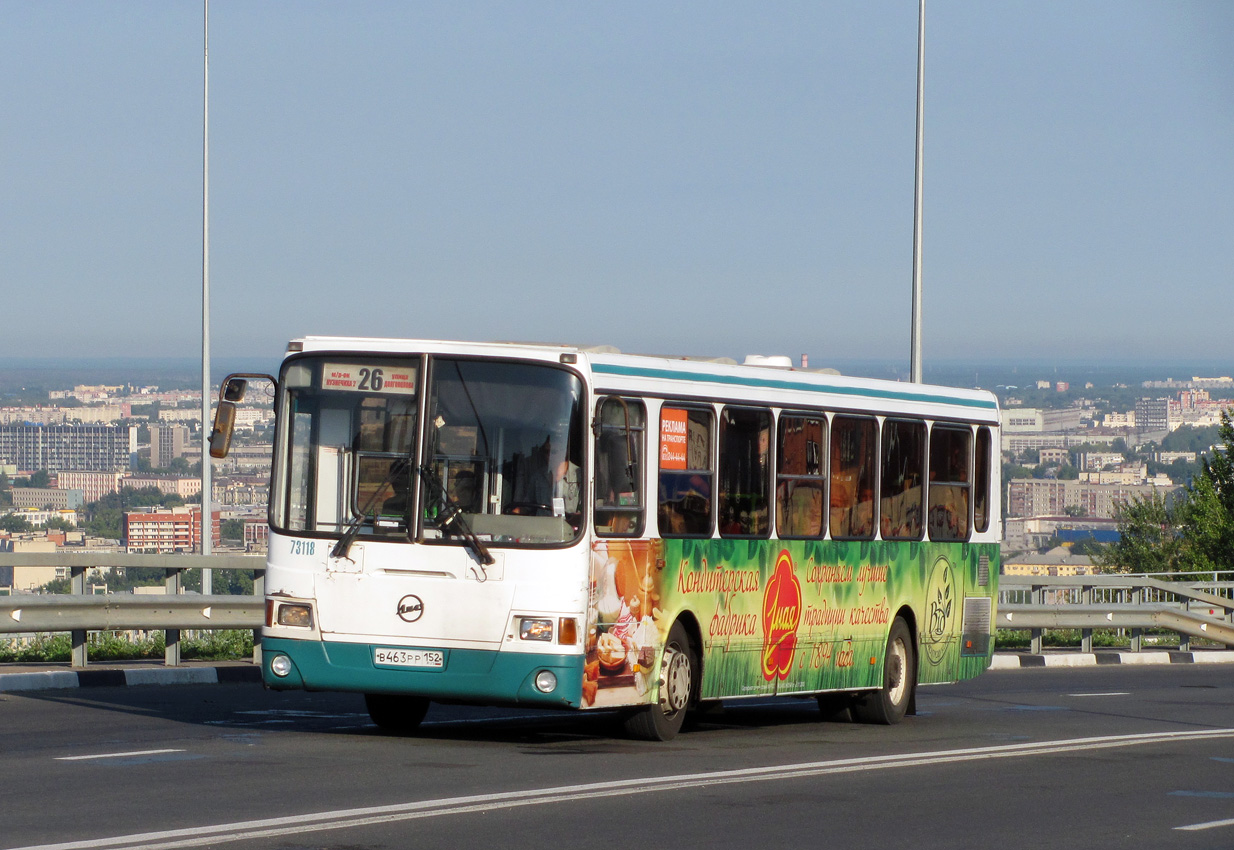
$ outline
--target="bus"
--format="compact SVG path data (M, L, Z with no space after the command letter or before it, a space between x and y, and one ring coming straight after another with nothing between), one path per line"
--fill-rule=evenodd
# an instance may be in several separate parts
M273 382L276 414L262 641L263 680L270 688L357 692L380 729L410 733L433 701L619 711L629 735L650 740L671 740L689 713L725 700L787 695L817 699L821 710L869 723L892 724L915 710L916 685L970 679L990 665L1000 558L999 413L996 397L984 391L855 378L794 368L787 357L749 358L746 363L637 355L571 346L306 336L290 343L278 376L230 375L223 382L211 444L212 456L226 456L238 403L255 377Z

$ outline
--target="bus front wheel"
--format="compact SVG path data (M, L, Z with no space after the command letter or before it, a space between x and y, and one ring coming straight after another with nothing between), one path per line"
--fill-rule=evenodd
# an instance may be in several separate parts
M902 720L914 696L917 674L915 646L910 630L902 618L898 617L893 621L889 634L884 661L883 685L879 690L868 692L858 697L852 705L852 715L857 722L886 725L896 724Z
M413 696L365 693L366 708L373 722L383 731L392 733L403 734L414 732L426 715L430 701L426 698Z
M679 623L675 623L670 631L661 662L657 702L639 709L625 720L625 729L633 737L645 740L666 741L671 739L680 731L690 706L697 699L698 661L685 628Z

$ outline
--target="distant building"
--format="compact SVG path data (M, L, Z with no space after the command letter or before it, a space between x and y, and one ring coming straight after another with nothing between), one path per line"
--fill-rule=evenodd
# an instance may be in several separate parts
M201 492L201 481L198 477L148 474L136 474L125 477L122 482L122 486L136 490L155 488L166 495L176 495L184 499L188 499L197 495Z
M1166 432L1171 431L1170 400L1166 398L1144 398L1137 401L1135 411L1137 427L1141 432L1153 433L1158 432Z
M1110 452L1085 452L1080 454L1079 459L1078 469L1082 471L1099 471L1108 467L1119 467L1126 461L1122 453Z
M41 488L24 487L12 487L13 506L20 508L44 508L49 506L53 509L75 509L83 507L85 500L83 491L78 489Z
M263 520L246 520L243 527L244 543L245 551L251 553L264 553L268 551L268 541L269 527L267 522Z
M188 428L182 425L153 425L149 425L151 456L151 467L157 469L169 468L172 459L184 456L188 437Z
M1146 498L1155 493L1165 493L1175 488L1146 484L1103 484L1072 480L1013 479L1008 484L1008 516L1022 517L1065 514L1067 508L1082 509L1088 517L1113 518L1120 505L1126 504L1137 498Z
M46 509L23 508L8 511L8 514L19 516L36 528L45 525L50 519L60 519L76 527L78 520L78 512L73 509Z
M190 553L200 550L202 538L202 512L199 506L188 506L175 508L128 512L123 516L122 543L127 553L144 553L149 552L161 554ZM212 543L217 546L221 544L220 523L220 511L212 511Z
M1058 547L1042 555L1033 553L1014 557L1003 562L1002 573L1006 575L1051 576L1071 576L1095 574L1097 570L1088 556L1074 555L1064 547Z
M16 464L20 469L37 470L96 470L119 471L129 469L132 455L137 451L137 426L93 425L40 425L10 424L0 426L0 461Z
M1009 550L1038 549L1054 538L1062 540L1075 536L1086 536L1103 543L1113 542L1119 538L1118 521L1110 518L1078 517L1056 515L1050 516L1008 517L1004 522L1004 547Z
M1054 447L1042 447L1039 452L1039 459L1040 463L1050 465L1058 465L1070 463L1070 453L1066 448Z
M119 492L124 473L118 472L92 471L62 471L57 474L57 485L63 489L74 489L82 491L86 503L97 502L106 494Z

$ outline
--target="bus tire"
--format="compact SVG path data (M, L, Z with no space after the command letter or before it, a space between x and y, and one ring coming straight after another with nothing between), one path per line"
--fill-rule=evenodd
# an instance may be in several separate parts
M382 731L399 734L406 734L414 732L426 715L430 702L427 698L405 695L396 695L368 693L365 697L365 704L371 719Z
M696 653L685 629L680 623L675 623L670 631L661 660L657 702L644 706L625 719L624 726L630 736L642 740L669 741L680 731L691 704L697 701L699 665Z
M896 617L890 629L884 663L883 684L879 690L867 692L859 696L852 705L852 713L855 720L864 723L886 725L896 724L902 720L914 698L917 672L915 647L910 630L902 618Z

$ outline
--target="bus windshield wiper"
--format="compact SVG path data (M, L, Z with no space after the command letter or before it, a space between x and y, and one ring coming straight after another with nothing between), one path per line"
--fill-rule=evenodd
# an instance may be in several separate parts
M437 510L437 526L445 536L458 536L480 564L486 566L494 564L495 560L481 541L474 533L463 516L463 510L447 493L444 484L434 471L426 465L420 465L418 470L426 488L426 501Z
M331 557L349 559L348 555L350 548L370 510L375 507L378 497L383 495L387 486L391 485L396 477L405 471L411 462L411 457L400 457L391 465L389 471L380 484L376 487L363 507L353 518L330 552Z

